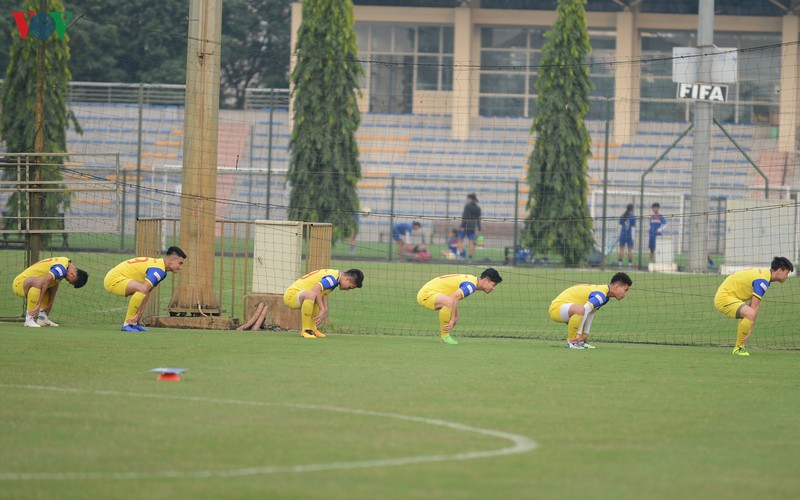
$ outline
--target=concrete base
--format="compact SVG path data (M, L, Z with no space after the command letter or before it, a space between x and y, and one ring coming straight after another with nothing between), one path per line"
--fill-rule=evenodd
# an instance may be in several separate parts
M264 302L267 307L267 312L264 325L276 325L282 329L289 330L299 331L301 326L301 320L300 311L288 308L284 303L282 294L253 293L244 296L245 318L249 319L254 313L259 303Z
M665 273L673 273L677 272L677 265L672 262L665 262L661 263L658 262L654 263L648 263L648 272Z
M237 318L228 318L216 316L171 316L169 317L155 317L151 318L148 326L170 328L199 329L222 330L233 330L238 326L239 322Z

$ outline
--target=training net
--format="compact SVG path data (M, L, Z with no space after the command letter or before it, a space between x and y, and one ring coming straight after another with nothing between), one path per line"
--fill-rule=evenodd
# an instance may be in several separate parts
M362 270L366 276L362 290L336 291L330 297L329 321L323 328L332 333L439 336L438 315L423 308L416 301L418 289L434 277L457 273L479 276L487 268L496 268L504 280L490 296L480 291L460 302L454 337L566 339L566 325L552 321L547 314L550 303L564 288L583 283L603 285L617 272L625 272L634 280L628 296L620 302L613 299L597 313L589 339L683 345L732 345L737 322L719 313L712 302L717 289L729 273L751 267L769 267L772 256L784 256L797 264L798 205L792 183L797 155L782 145L777 123L780 105L774 92L781 84L782 44L731 35L720 46L737 47L739 77L727 85L727 101L711 103L714 118L705 143L698 143L694 120L697 99L678 97L672 55L656 35L644 38L641 57L615 58L612 33L592 33L592 45L596 48L587 62L594 88L585 122L591 140L581 200L590 219L593 245L577 265L564 265L568 249L551 244L546 251L537 250L524 236L531 195L527 173L538 136L531 132L538 96L535 83L542 71L540 46L524 46L503 30L485 31L480 44L483 63L471 66L473 81L479 86L471 101L460 107L452 105L462 81L446 41L452 30L412 30L412 55L374 52L375 25L359 25L360 62L366 70L359 99L358 234L331 243L331 268ZM91 275L89 285L80 291L63 284L52 318L68 323L120 324L126 301L103 291L103 275L117 263L136 256L137 219L157 220L159 252L179 242L185 116L183 87L157 85L72 84L69 105L83 129L82 136L69 130L69 157L53 167L61 173L70 203L50 216L62 226L48 234L41 258L66 255ZM221 109L219 119L214 280L223 314L244 319L244 300L269 257L270 269L285 261L298 278L307 269L296 259L298 246L271 246L268 255L256 248L255 220L286 221L292 186L287 182L293 119L286 90L248 89L245 110ZM4 284L0 293L0 317L19 318L24 308L10 290L11 281L25 267L26 219L10 212L11 195L27 190L26 181L5 175L0 200L4 211L0 266ZM792 317L797 282L773 283L763 302L749 346L800 348ZM698 145L708 151L707 209L701 213L692 212L694 159ZM472 193L481 211L479 238L457 242L463 211ZM703 269L691 268L689 257L698 227L705 228ZM634 222L631 250L620 253L620 225L629 205ZM174 293L174 278L161 285L152 314L168 314L169 297ZM565 214L574 202L558 193L534 201L564 208ZM665 220L650 252L655 202ZM566 217L542 222L569 228L582 222ZM541 36L545 30L521 30L528 41ZM300 238L300 262L308 256L307 244ZM21 167L3 164L4 174Z

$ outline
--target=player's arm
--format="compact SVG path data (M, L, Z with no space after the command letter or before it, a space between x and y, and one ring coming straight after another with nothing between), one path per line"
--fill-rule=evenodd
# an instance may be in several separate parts
M451 309L451 317L450 322L442 327L444 331L449 331L453 329L457 324L459 315L458 310L458 303L464 296L464 295L460 288L449 295L445 296L445 302L444 307L447 307Z
M126 288L126 292L130 295L134 293L141 293L149 296L150 291L154 288L153 284L147 280L140 282L135 280L131 280Z
M166 276L166 270L156 267L151 268L148 268L145 274L145 280L142 282L131 282L138 285L136 292L137 291L144 294L144 297L136 313L131 320L132 320L134 325L140 321L152 291Z
M754 318L753 322L755 322L756 317L757 318L760 307L760 304L762 300L760 296L755 295L751 298L749 306L753 309L754 313Z
M326 320L328 312L328 307L326 299L322 294L323 286L321 283L316 283L311 290L312 294L312 298L318 307L319 309L319 314L315 318L315 324L320 325Z
M588 332L588 325L591 324L592 318L596 312L607 300L607 296L600 292L591 292L588 297L587 301L584 305L584 314L581 322L577 330L578 336Z
M584 328L590 316L594 314L596 310L594 304L587 301L584 305L584 313L583 318L577 330L577 334L580 335L584 333Z
M143 298L135 315L131 319L131 324L136 324L140 321L152 291L155 287L148 281L146 280L142 283L140 283L141 286L139 291L144 294L144 298Z
M764 279L755 279L752 284L752 296L750 300L749 305L753 312L753 323L756 319L759 311L761 301L763 300L763 296L767 291L770 285L770 282Z
M145 281L145 286L147 289L136 313L131 319L131 324L136 324L140 321L144 311L147 303L151 294L150 292L155 288L151 283Z
M50 283L55 279L52 274L48 273L45 277L31 277L24 280L23 287L24 295L27 296L31 288L37 288L40 290L39 299L34 309L28 312L35 316L38 312L45 295L45 292Z
M315 319L315 324L319 325L323 323L326 319L327 317L327 312L329 309L328 296L320 294L322 299L322 302L324 305L325 316L323 318L321 314L324 308L320 307L320 316L319 314L320 319L318 320Z
M55 298L58 291L60 285L60 281L47 290L46 288L46 292L50 294L50 297L49 306L51 309L54 304ZM49 310L45 312L49 313ZM40 301L41 299L41 294L40 296Z

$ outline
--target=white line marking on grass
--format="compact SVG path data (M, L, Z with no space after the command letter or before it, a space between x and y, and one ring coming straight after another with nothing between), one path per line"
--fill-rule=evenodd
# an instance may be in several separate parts
M384 412L322 405L263 402L200 397L121 392L109 390L99 390L95 391L47 386L4 384L0 384L2 388L34 390L68 393L88 393L103 396L113 396L147 398L167 400L177 400L261 407L276 406L307 410L328 411L394 419L431 425L500 438L513 442L511 446L493 450L473 451L451 454L422 455L361 461L340 462L287 466L263 466L223 470L132 472L30 472L24 473L0 472L0 481L48 480L125 479L160 478L187 478L234 477L281 473L296 473L407 465L447 461L463 461L524 453L536 449L538 445L535 441L525 436L435 419Z

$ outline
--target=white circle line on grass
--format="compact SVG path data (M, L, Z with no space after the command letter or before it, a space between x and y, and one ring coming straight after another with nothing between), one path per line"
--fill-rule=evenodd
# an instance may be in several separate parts
M234 405L284 407L308 410L328 411L394 419L431 425L500 438L512 442L511 446L493 450L473 451L451 454L422 455L359 461L339 462L286 466L262 466L221 470L134 472L30 472L20 473L0 471L0 481L52 480L125 479L160 478L191 478L234 477L282 473L297 473L408 465L434 462L471 460L525 453L537 448L537 443L528 437L496 430L481 428L442 420L391 413L323 405L284 403L275 403L190 396L182 396L124 392L108 390L86 390L48 386L28 385L0 384L1 388L47 391L67 393L86 393L104 396L149 398L167 400L177 400Z

